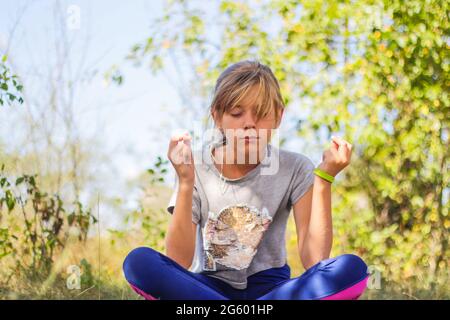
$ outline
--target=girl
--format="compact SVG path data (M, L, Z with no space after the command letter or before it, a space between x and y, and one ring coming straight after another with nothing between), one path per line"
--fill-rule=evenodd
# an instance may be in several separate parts
M322 163L316 168L309 158L301 154L280 149L270 144L272 130L279 128L285 106L281 96L278 82L269 67L255 61L242 61L228 67L218 78L210 111L220 138L207 142L197 153L191 150L191 138L188 133L173 136L169 145L168 156L176 172L176 186L167 208L172 216L166 237L166 253L162 254L148 247L142 247L132 250L125 259L123 267L125 277L135 291L148 299L352 299L357 299L365 289L368 278L367 266L359 257L349 254L329 258L332 245L331 186L335 176L350 163L352 146L341 138L332 137L332 146L323 153ZM306 271L299 277L291 279L290 268L286 261L285 234L286 224L292 208L296 226L298 252Z

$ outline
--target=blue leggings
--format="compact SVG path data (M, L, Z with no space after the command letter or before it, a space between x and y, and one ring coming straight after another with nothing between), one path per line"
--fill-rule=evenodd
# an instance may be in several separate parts
M357 299L365 290L368 278L367 267L363 260L357 256L349 254L323 260L310 268L300 276L290 279L290 268L287 264L282 267L268 269L252 275L247 278L248 285L246 289L236 289L222 280L199 273L194 273L186 269L170 258L159 252L147 247L140 247L131 251L127 256L123 264L123 269L126 280L136 292L150 300L160 299L165 300L294 300L317 299Z

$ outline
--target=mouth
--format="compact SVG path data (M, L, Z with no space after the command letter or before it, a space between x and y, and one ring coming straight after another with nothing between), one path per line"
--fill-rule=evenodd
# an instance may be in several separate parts
M258 143L259 138L257 137L248 136L240 138L243 140L246 145L249 144L258 144L259 142Z

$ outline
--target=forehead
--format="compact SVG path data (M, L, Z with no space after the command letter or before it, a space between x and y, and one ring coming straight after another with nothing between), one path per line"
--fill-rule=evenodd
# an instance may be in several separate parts
M250 87L247 92L239 101L236 106L240 106L245 108L250 107L254 107L259 103L257 103L260 98L259 96L260 94L259 89L257 85L253 85L255 86Z

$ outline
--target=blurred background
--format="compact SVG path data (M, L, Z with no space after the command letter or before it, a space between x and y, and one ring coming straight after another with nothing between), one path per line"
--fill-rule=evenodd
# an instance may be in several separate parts
M2 0L0 17L0 299L141 299L128 287L121 270L123 259L130 250L138 246L149 246L162 252L169 215L165 210L174 185L174 172L166 156L170 135L177 130L190 130L196 142L201 140L195 133L212 126L207 117L215 80L228 65L244 59L256 59L269 66L278 78L287 107L279 132L281 148L305 154L318 165L332 134L340 136L354 145L351 165L337 176L332 195L334 234L333 256L345 253L358 253L367 263L372 275L363 299L449 299L449 139L450 105L449 51L450 45L449 2L436 0L295 1L291 0L218 1L143 0L126 3L122 1L10 1ZM286 234L292 277L304 272L297 252L295 226L291 215Z

